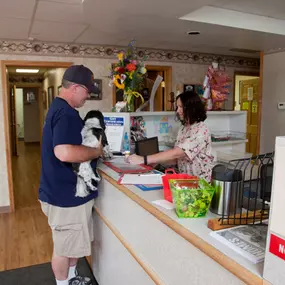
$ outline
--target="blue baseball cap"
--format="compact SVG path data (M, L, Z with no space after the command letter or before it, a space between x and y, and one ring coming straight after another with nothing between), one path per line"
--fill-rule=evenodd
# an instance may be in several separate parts
M69 67L68 67L65 72L63 76L63 80L66 80L73 83L78 84L85 86L88 90L89 93L97 94L101 93L100 89L94 85L94 76L91 70L88 68L82 65L73 65Z

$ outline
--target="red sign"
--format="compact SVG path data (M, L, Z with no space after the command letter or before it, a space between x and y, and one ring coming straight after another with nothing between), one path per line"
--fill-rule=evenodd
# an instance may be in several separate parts
M285 240L280 238L273 234L271 234L269 250L271 253L279 257L284 260L285 260Z

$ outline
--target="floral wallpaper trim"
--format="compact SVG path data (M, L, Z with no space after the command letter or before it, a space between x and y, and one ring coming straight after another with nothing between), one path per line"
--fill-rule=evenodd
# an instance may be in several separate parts
M41 83L43 82L44 78L43 76L27 76L9 75L9 82L12 83Z
M124 49L123 47L90 45L72 44L57 43L37 42L11 41L0 41L0 53L38 55L45 56L65 56L93 58L115 58L118 53ZM260 62L259 58L247 58L243 57L222 55L183 51L151 49L141 48L137 47L136 50L139 58L142 58L147 55L149 61L158 61L182 63L205 64L209 64L213 61L215 61L226 66L231 66L243 68L259 68Z

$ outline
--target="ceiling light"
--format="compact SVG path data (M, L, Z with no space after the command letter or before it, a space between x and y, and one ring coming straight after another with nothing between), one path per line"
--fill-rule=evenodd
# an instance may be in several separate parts
M39 69L16 69L16 72L19 73L38 73L39 71Z
M201 33L198 31L190 31L186 33L189 35L198 35Z

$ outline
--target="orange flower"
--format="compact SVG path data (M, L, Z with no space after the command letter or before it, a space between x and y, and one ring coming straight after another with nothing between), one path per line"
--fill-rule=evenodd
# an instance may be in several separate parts
M132 63L130 63L126 65L126 69L131 72L132 71L136 70L136 65Z

